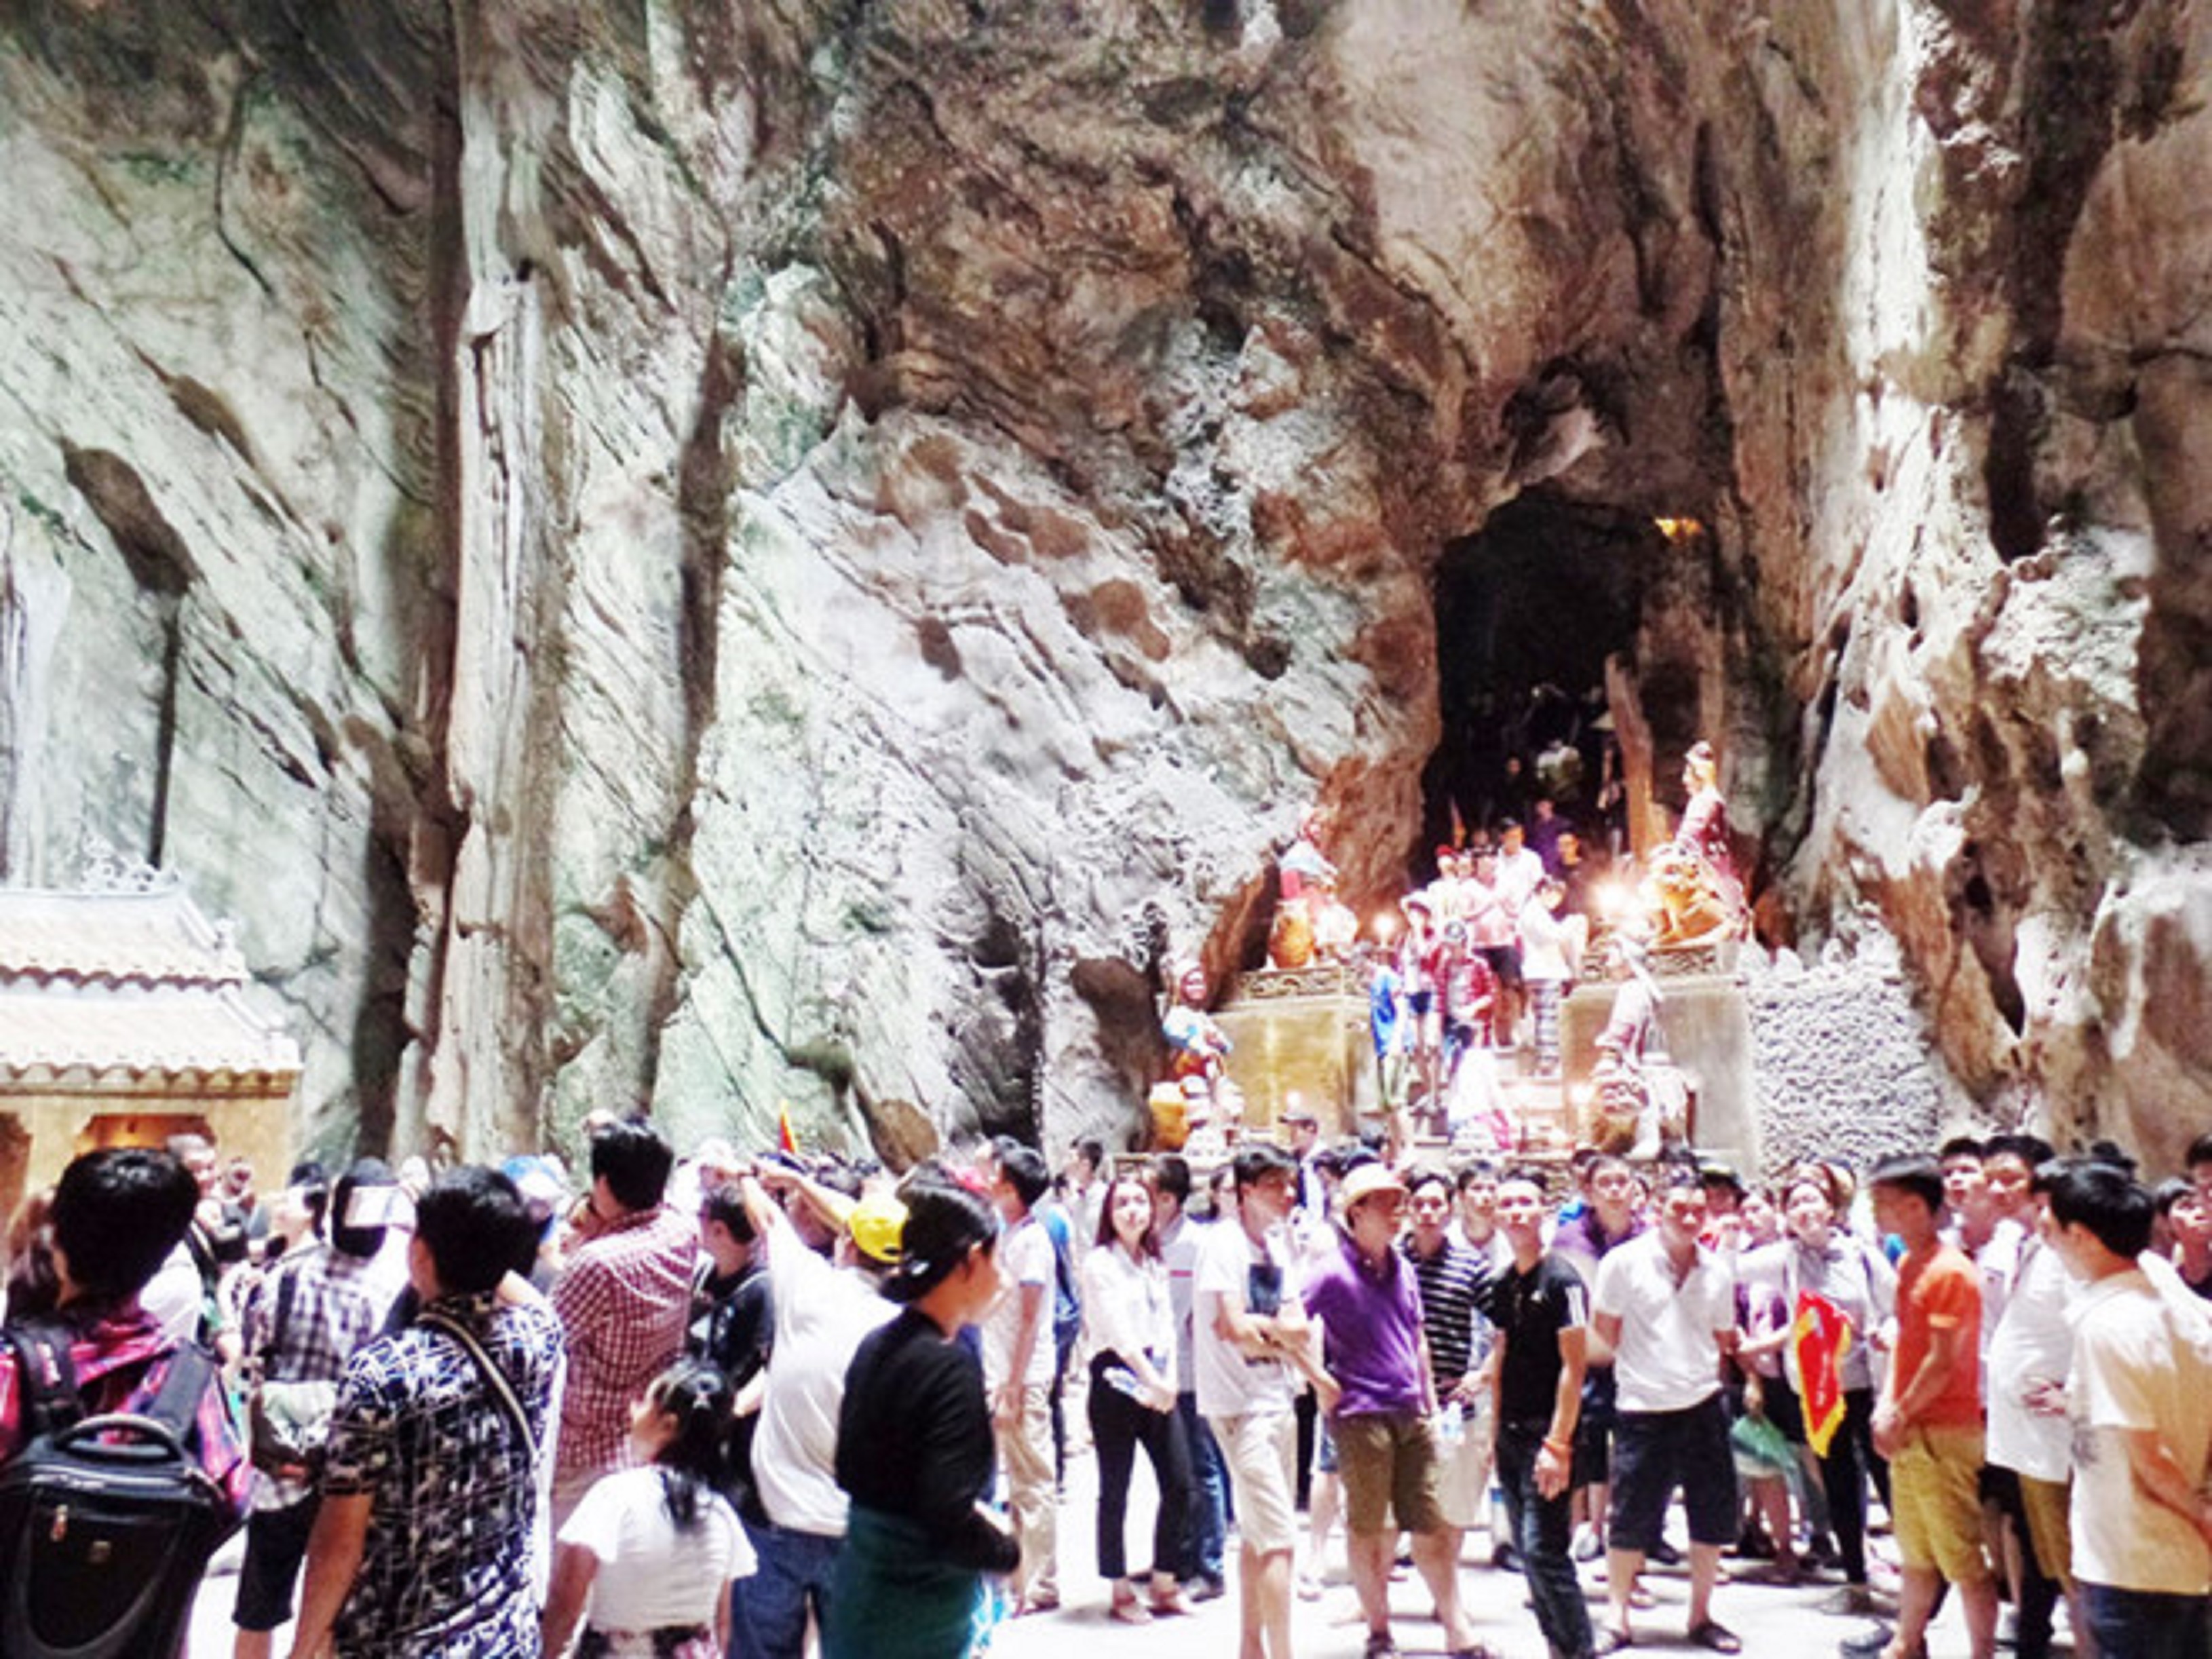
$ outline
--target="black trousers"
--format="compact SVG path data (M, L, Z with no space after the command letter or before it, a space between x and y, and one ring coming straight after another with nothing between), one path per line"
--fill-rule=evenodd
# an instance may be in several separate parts
M1844 1392L1845 1417L1831 1440L1828 1453L1818 1460L1829 1516L1848 1583L1862 1585L1867 1583L1865 1484L1871 1480L1886 1504L1888 1500L1887 1465L1874 1449L1871 1425L1875 1402L1872 1389L1856 1389ZM1778 1394L1786 1403L1778 1415L1770 1405L1770 1414L1794 1443L1805 1442L1802 1402L1785 1382L1776 1378L1765 1383L1771 1401ZM1780 1421L1782 1414L1795 1419L1794 1424Z
M1127 1502L1136 1447L1143 1445L1160 1492L1153 1538L1152 1570L1182 1579L1194 1575L1188 1544L1192 1479L1190 1458L1178 1412L1153 1412L1104 1381L1104 1372L1123 1364L1117 1355L1105 1352L1093 1356L1088 1409L1099 1473L1097 1553L1101 1575L1112 1581L1128 1577L1125 1540Z

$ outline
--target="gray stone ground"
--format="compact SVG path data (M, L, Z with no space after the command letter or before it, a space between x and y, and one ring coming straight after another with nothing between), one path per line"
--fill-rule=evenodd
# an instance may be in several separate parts
M1237 1634L1235 1592L1185 1618L1157 1620L1141 1629L1116 1625L1107 1617L1107 1591L1092 1566L1095 1466L1086 1455L1070 1468L1060 1531L1062 1609L1004 1625L991 1650L996 1659L1235 1659ZM1832 1584L1790 1589L1733 1581L1716 1593L1716 1614L1741 1636L1748 1659L1830 1659L1842 1639L1867 1627L1868 1620L1820 1613ZM1479 1531L1469 1538L1462 1583L1482 1638L1503 1659L1546 1659L1520 1577L1489 1568L1487 1538ZM1364 1634L1344 1570L1340 1534L1331 1545L1326 1592L1318 1601L1299 1601L1294 1617L1294 1643L1300 1659L1360 1659ZM231 1650L230 1613L235 1583L234 1546L228 1571L220 1559L200 1597L185 1659L227 1659ZM1696 1653L1683 1638L1686 1569L1654 1569L1647 1581L1658 1605L1638 1618L1639 1650ZM1410 1575L1393 1590L1395 1637L1408 1658L1444 1653L1438 1627L1427 1615L1425 1595ZM1132 1499L1128 1535L1133 1559L1143 1559L1150 1524L1151 1490L1141 1457ZM1966 1659L1968 1647L1954 1612L1945 1613L1930 1642L1930 1659ZM1600 1568L1584 1568L1585 1583L1601 1601ZM278 1659L289 1651L288 1632L276 1643Z

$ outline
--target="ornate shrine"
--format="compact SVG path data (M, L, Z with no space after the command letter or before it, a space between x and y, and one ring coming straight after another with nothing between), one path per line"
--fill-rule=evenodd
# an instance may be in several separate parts
M100 1146L161 1143L170 1134L191 1130L210 1135L225 1153L247 1156L264 1181L280 1181L291 1161L290 1105L302 1065L297 1045L249 1006L247 967L228 925L210 921L172 877L106 868L86 890L0 890L0 1204L11 1214L26 1191L52 1182L72 1157Z

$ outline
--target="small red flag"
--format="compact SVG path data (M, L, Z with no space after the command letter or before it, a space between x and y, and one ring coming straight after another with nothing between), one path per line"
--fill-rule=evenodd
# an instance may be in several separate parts
M1809 1291L1800 1291L1792 1329L1792 1341L1801 1378L1803 1421L1808 1443L1817 1456L1826 1456L1833 1437L1845 1418L1845 1407L1840 1367L1853 1335L1850 1320L1830 1299Z
M1467 842L1467 829L1455 797L1447 796L1450 816L1450 844L1455 848L1464 848Z
M778 1139L781 1151L787 1154L796 1156L800 1151L787 1103L779 1103Z

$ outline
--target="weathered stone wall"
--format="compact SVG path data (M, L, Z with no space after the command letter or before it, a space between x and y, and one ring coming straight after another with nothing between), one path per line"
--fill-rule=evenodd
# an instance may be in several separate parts
M1875 932L1852 951L1834 942L1814 964L1804 964L1792 951L1779 952L1772 963L1749 962L1745 992L1753 1036L1752 1069L1762 1133L1760 1153L1765 1175L1777 1177L1796 1163L1838 1159L1863 1170L1883 1156L1930 1149L1958 1101L1948 1099L1932 1062L1926 1031L1893 942Z
M1950 1079L1972 1102L2042 1088L2061 1121L2124 1128L2165 1154L2208 1099L2205 668L2208 264L2192 191L2211 149L2206 3L1639 1L1571 9L1409 0L1120 0L984 8L929 0L347 6L30 0L0 10L0 878L64 880L88 833L179 866L210 907L238 914L265 983L302 1025L316 1135L489 1148L639 1098L682 1127L759 1133L787 1097L811 1136L917 1103L942 1123L1071 1133L1131 1123L1162 945L1229 965L1301 808L1323 802L1359 896L1395 878L1437 725L1428 575L1439 548L1523 489L1705 523L1692 605L1647 620L1646 653L1698 669L1736 805L1808 949L1880 912Z

